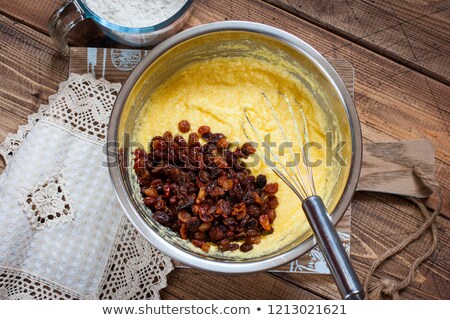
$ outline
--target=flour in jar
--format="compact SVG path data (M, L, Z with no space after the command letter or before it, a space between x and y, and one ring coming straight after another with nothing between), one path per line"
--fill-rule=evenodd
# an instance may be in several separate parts
M92 11L103 19L107 21L121 26L138 28L152 26L160 23L170 18L183 7L187 0L84 0L84 2Z

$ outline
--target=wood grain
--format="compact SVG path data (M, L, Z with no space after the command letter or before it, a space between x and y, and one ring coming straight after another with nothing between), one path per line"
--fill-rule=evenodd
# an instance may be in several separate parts
M66 2L65 0L40 1L32 0L22 0L16 1L0 0L0 13L6 15L23 24L31 27L39 32L48 34L47 23L50 16L53 12Z
M263 22L286 30L302 38L328 57L347 59L356 69L355 98L362 125L364 141L369 142L423 139L430 139L436 151L436 176L443 189L446 202L443 213L449 215L450 157L448 151L450 146L448 124L450 120L449 104L450 90L448 86L427 76L384 57L329 31L256 0L216 1L198 0L189 26L212 21L237 19ZM45 30L45 25L55 1L45 0L38 2L42 11L39 19L27 21L29 1L17 0L18 12L8 11L11 1L0 0L0 10L14 19L0 18L0 140L7 133L16 131L17 125L26 121L26 116L36 111L38 104L47 101L48 95L56 92L58 83L67 78L67 61L59 56L50 39L43 34L34 30ZM393 196L360 193L356 195L353 206L352 231L353 260L359 276L363 278L375 256L379 254L411 232L422 222L418 211L410 203ZM273 286L279 292L288 282L294 285L287 291L283 291L279 296L287 299L297 297L297 289L327 298L337 298L336 290L330 278L319 276L270 275L275 278L259 277L249 278L240 285L241 276L236 277L234 292L229 291L228 278L201 272L183 275L182 271L177 271L179 277L186 280L178 290L178 278L169 278L169 287L163 291L163 297L171 298L196 297L224 297L223 293L240 298L255 297L264 298L275 296L266 288ZM416 299L449 299L449 257L450 223L448 218L440 217L437 222L440 235L438 251L425 263L421 266L413 284L401 293L401 298ZM425 236L401 255L385 265L376 275L399 279L405 274L409 263L429 244L430 236ZM198 293L191 288L208 281L208 290ZM254 280L258 281L258 294L248 291ZM19 22L25 20L28 27Z
M8 133L16 132L18 125L27 123L27 116L38 111L39 105L47 103L49 95L54 94L60 82L67 80L68 60L60 56L49 37L32 29L0 15L0 140L4 139Z
M436 1L416 0L402 1L380 0L371 1L327 0L306 1L292 0L265 0L324 28L404 64L433 77L445 83L450 85L450 0Z
M376 257L398 243L417 228L423 221L417 208L413 205L398 197L361 192L356 194L352 206L353 210L352 217L352 262L360 279L364 281L367 268ZM436 223L439 233L439 249L419 269L411 285L401 292L401 298L406 299L450 299L449 254L446 248L450 239L448 220L439 216ZM400 254L382 265L380 269L375 273L375 279L386 277L400 282L406 275L413 260L421 253L425 252L431 243L431 234L427 234ZM330 276L314 276L286 273L276 275L314 293L323 296L338 298L337 292L332 290L333 283ZM383 217L379 217L375 212L384 211Z
M305 299L321 299L322 297L307 290L303 289L297 285L284 280L276 275L265 272L239 276L225 275L204 272L193 269L177 269L169 275L168 280L171 285L161 292L162 298L171 297L175 297L179 299L267 299L271 300L286 299L300 300Z
M363 156L361 172L357 187L358 191L371 191L423 198L429 197L433 191L420 182L413 172L413 167L419 168L427 177L435 177L434 160L434 151L431 142L427 140L418 140L416 141L382 142L376 143L365 143L363 146Z

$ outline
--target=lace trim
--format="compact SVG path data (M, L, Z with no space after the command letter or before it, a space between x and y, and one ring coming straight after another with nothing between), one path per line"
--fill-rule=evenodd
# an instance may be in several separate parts
M17 150L23 141L31 130L35 125L43 116L46 111L49 107L49 105L41 105L37 113L28 116L28 120L27 124L20 125L16 133L11 133L7 135L4 141L0 143L0 156L2 156L8 166L9 160L13 158ZM52 95L49 99L55 96L56 95Z
M104 79L95 79L92 74L88 74L80 75L71 73L67 81L60 83L58 92L50 96L48 105L41 105L37 113L28 116L28 120L27 124L19 126L17 133L11 133L7 135L4 141L0 143L0 154L4 159L7 165L14 156L18 148L36 123L44 119L60 125L71 132L95 142L104 142L106 135L109 117L117 95L121 87L120 83L113 84Z
M173 265L169 257L159 251L140 235L127 218L123 217L119 227L115 242L112 248L109 260L102 279L98 296L98 299L106 300L113 299L160 299L159 291L167 286L167 280L166 276L173 270Z
M52 282L26 272L10 268L0 267L0 300L28 300L32 299L41 300L55 300L78 299L82 299L83 297L76 293L70 290Z
M159 290L167 286L166 275L174 269L170 259L155 248L138 234L137 230L124 217L118 229L102 277L96 296L83 296L55 283L23 271L0 266L0 299L86 299L90 298L113 299L159 299ZM6 162L11 161L23 141L38 121L49 122L83 140L99 144L104 143L110 113L121 84L111 84L104 79L97 80L90 74L83 75L71 74L66 82L61 83L57 93L49 97L49 104L40 106L38 113L28 117L28 124L20 126L16 134L10 134L0 145L0 154L4 157ZM70 202L61 173L58 172L50 178L23 193L20 201L34 230L39 230L51 224L71 221L74 217L74 208Z
M60 171L36 187L30 192L24 192L19 201L23 208L31 225L32 230L41 230L46 227L59 224L65 222L71 222L74 218L74 210L69 197L64 188L64 181Z
M68 128L71 132L75 133L95 142L104 142L106 136L109 119L114 103L121 86L119 83L113 84L104 79L95 79L92 74L79 75L77 74L70 74L68 81L61 83L58 93L54 100L50 103L51 107L46 110L44 117L48 120Z

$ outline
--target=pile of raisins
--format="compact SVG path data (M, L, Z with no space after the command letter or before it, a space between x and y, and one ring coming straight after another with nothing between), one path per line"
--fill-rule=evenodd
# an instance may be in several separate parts
M268 183L264 175L253 176L242 160L257 152L249 142L232 149L222 133L212 133L208 126L200 126L197 133L190 133L187 142L182 135L174 136L169 130L161 136L156 136L151 140L149 153L141 149L134 150L134 167L143 197L144 204L152 210L154 220L178 233L182 239L190 240L192 244L206 252L210 250L211 243L217 244L221 252L239 250L245 253L253 249L253 245L260 244L261 236L273 233L272 224L276 216L278 183ZM189 121L184 120L179 122L179 131L185 133L190 131ZM199 141L199 135L207 142L202 145Z

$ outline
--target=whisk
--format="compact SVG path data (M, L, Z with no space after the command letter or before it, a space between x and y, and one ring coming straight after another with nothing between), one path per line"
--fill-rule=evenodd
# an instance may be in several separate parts
M324 255L335 281L342 298L352 300L360 300L364 299L364 292L342 244L321 197L317 195L313 174L312 166L308 165L309 153L302 152L303 164L301 168L295 160L292 141L288 139L286 131L283 127L273 105L264 93L262 93L268 107L278 127L284 142L292 142L288 148L288 154L294 162L294 166L289 166L283 163L277 154L268 149L275 162L268 160L267 153L263 155L258 149L259 155L270 169L274 171L283 181L297 196L302 202L302 208L315 235L320 248ZM306 139L302 139L299 126L289 99L283 94L281 94L288 106L289 113L292 118L296 135L301 148L309 141L307 123L302 108L299 108L303 121L303 135ZM244 108L244 112L247 122L259 141L263 141L261 134L250 119L247 108ZM251 141L244 122L242 127L246 137Z

